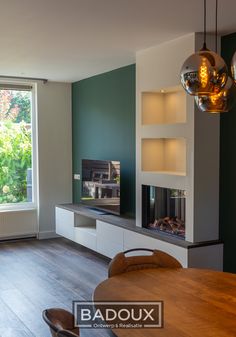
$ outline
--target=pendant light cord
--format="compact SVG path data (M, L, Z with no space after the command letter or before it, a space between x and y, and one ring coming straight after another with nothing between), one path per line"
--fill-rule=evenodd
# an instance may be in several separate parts
M215 15L215 50L217 54L218 46L217 42L218 38L218 0L216 0Z
M206 0L204 0L204 37L203 50L206 50Z

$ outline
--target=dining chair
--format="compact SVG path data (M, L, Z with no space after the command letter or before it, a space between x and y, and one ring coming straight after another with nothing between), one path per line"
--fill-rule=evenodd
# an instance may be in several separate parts
M57 333L57 337L79 337L79 336L78 334L68 330L61 330Z
M126 250L126 251L118 253L111 261L108 267L108 277L112 277L112 276L131 271L143 269L154 268L182 268L182 266L175 258L164 252L158 250L154 250L146 248L136 248L134 249ZM126 256L127 254L135 252L135 253L140 251L144 251L151 252L151 255L144 255Z
M61 332L61 330L65 330L71 332L75 334L75 336L79 336L79 329L78 327L74 327L74 323L75 319L74 315L66 310L59 308L51 308L43 311L42 316L45 322L46 322L50 329L52 337L57 337L59 332Z

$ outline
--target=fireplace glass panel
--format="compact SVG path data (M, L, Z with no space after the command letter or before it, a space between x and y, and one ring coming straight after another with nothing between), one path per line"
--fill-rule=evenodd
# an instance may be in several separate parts
M143 227L153 230L159 231L167 234L176 236L183 239L185 238L185 219L186 197L186 190L172 189L152 186L142 185L142 223Z

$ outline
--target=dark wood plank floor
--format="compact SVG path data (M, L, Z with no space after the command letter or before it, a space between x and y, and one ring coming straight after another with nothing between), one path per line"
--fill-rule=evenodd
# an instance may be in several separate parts
M50 335L48 328L42 320L41 315L43 309L53 307L60 307L72 311L72 300L91 300L93 291L98 284L107 277L107 269L108 261L104 258L100 257L89 250L64 239L53 239L51 240L32 240L4 243L0 243L0 337L49 337ZM99 329L95 330L87 330L81 329L81 337L104 337L113 335L108 331Z

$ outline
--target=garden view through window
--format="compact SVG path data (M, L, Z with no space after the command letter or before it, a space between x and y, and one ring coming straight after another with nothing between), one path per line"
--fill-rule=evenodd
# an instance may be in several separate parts
M31 103L32 93L29 88L24 90L8 86L0 85L0 204L10 204L32 202L32 138L31 115Z

